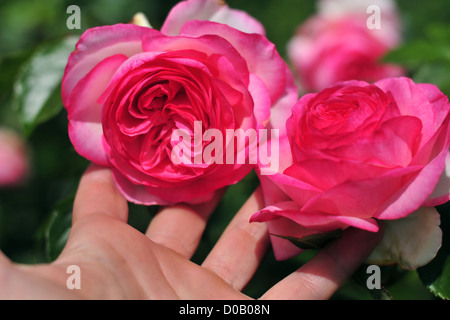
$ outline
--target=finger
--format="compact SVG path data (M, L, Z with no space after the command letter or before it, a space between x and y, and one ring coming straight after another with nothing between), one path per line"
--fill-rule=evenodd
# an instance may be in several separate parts
M215 192L212 200L206 203L197 205L191 205L183 204L165 207L154 216L147 230L146 234L151 240L175 251L187 258L190 259L194 253L201 239L203 233L206 226L207 220L219 202L225 190L219 190Z
M382 232L375 233L352 228L343 231L343 237L322 250L313 258L295 272L291 274L271 288L260 299L277 299L318 300L329 299L334 293L355 271L363 262L380 241L382 236Z
M259 265L268 245L269 239L266 223L250 223L249 220L254 213L263 208L263 195L259 187L250 197L236 215L227 227L215 246L203 263L202 266L212 271L236 289L241 291L251 278Z
M109 169L95 165L90 165L82 177L80 181L74 203L73 214L73 223L74 223L88 216L95 214L105 215L124 222L127 222L128 216L128 208L126 199L121 194L117 188L111 173Z

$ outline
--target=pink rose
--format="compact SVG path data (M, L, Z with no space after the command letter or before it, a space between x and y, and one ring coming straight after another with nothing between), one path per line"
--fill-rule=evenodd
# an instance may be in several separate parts
M313 16L301 25L288 45L288 56L292 63L297 77L303 90L309 92L317 92L337 82L349 80L361 80L372 82L383 78L400 76L404 75L404 70L398 66L378 62L385 54L399 43L400 33L397 14L394 7L386 5L380 9L380 28L369 29L370 15L365 12L369 4L364 1L340 1L321 1L319 14Z
M198 203L210 199L213 191L239 181L254 167L248 163L219 164L202 161L181 162L173 156L173 149L183 143L194 153L203 151L212 143L223 143L227 148L230 143L223 134L223 141L208 140L203 134L210 128L224 133L228 129L240 130L257 129L267 125L272 108L274 116L286 114L297 97L292 75L274 47L263 34L264 30L259 22L246 14L213 0L191 0L181 2L172 9L160 31L131 24L122 24L94 28L86 31L81 37L67 64L62 85L63 102L68 112L70 139L79 154L100 165L111 167L117 185L129 201L145 205L184 202ZM190 136L200 135L201 142L174 139L174 132L180 131ZM248 150L248 146L235 146L235 158Z
M353 227L375 232L379 229L378 220L394 220L406 217L423 206L435 206L449 201L450 169L449 147L450 143L450 105L447 98L436 86L429 84L416 84L407 77L381 80L373 84L361 81L347 81L315 93L306 94L294 105L291 116L286 123L288 135L280 146L282 163L278 172L264 176L262 181L267 207L252 216L252 221L269 222L270 232L275 235L301 237L306 235ZM299 251L287 240L272 235L273 246L278 259L284 259Z
M8 129L0 129L0 186L8 186L18 184L27 175L29 168L25 143L22 138L12 131Z

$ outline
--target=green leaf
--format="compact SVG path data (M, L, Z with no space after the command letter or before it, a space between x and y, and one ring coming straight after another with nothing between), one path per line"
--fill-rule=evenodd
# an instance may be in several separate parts
M434 23L424 26L425 35L426 39L430 42L435 43L448 44L450 40L450 29L447 22L443 23L441 22L437 22L439 23Z
M314 234L299 238L292 236L286 236L271 234L278 237L289 241L296 246L301 249L307 250L312 249L321 249L332 240L340 238L342 233L342 229L338 229L328 233L322 233Z
M450 214L450 202L445 205L438 207L438 210L441 214L441 228L443 232L442 246L433 260L425 266L417 269L420 278L423 282L433 294L442 299L450 300Z
M354 282L362 287L367 289L371 296L376 300L393 300L393 298L385 286L381 286L380 290L375 288L373 289L369 289L366 282L367 280L367 270L368 264L363 264L355 271L351 278Z
M28 60L32 52L31 49L17 53L2 57L0 64L0 75L1 73L0 82L0 124L17 129L21 127L17 120L17 110L15 110L12 102L13 94L13 81L10 80L15 78L24 62Z
M425 63L417 69L412 77L416 83L431 83L437 85L444 94L449 95L450 93L450 59L449 62L445 64L443 63Z
M388 53L383 57L382 61L402 65L411 68L415 68L426 62L450 61L450 46L446 43L431 43L420 40L416 40L405 44L404 44Z
M39 47L30 58L23 66L14 84L14 99L19 115L19 119L22 125L25 135L29 136L37 125L48 120L58 113L63 107L61 99L60 88L62 78L69 55L74 50L77 37L69 36L60 41L50 43L46 43Z
M59 255L66 244L71 227L72 215L72 208L74 200L74 196L70 196L57 204L51 214L44 228L43 233L45 245L45 253L49 261L55 260Z

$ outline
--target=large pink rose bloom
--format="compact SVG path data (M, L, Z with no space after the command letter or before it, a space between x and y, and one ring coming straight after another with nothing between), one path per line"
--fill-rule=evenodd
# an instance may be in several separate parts
M359 1L341 1L336 2L347 2L346 6L332 6L333 1L320 1L321 9L318 14L311 17L300 26L288 45L288 55L302 90L308 92L317 92L339 81L354 80L361 80L371 82L385 78L404 75L404 70L398 66L380 62L381 58L400 42L400 30L395 8L387 7L381 7L379 29L369 28L367 24L371 16L365 12L370 3L358 5ZM339 12L335 11L340 8Z
M374 232L379 230L378 220L394 220L404 218L423 206L436 206L449 200L449 185L450 105L447 98L436 86L429 84L416 84L407 77L381 80L372 84L361 81L350 81L341 83L319 92L305 95L293 106L292 115L286 123L288 135L280 147L282 163L278 172L262 177L267 207L253 216L252 221L269 222L270 232L275 235L301 237L310 234L354 227ZM273 236L274 251L279 259L287 258L298 252L289 241Z
M271 110L280 117L286 114L297 97L292 75L272 44L267 39L260 23L242 11L234 10L214 0L192 0L181 2L172 9L160 31L131 24L120 24L89 29L81 37L67 64L62 84L62 98L68 113L70 138L78 153L97 164L110 167L119 188L130 201L141 204L167 204L181 202L197 203L209 200L215 190L239 181L253 168L248 162L227 164L191 161L191 163L173 158L172 150L179 143L173 139L173 132L179 130L188 134L192 141L184 140L195 153L199 148L194 136L200 132L200 139L208 129L220 130L225 138L225 129L257 129L268 125ZM249 148L237 146L234 150L236 158ZM212 141L204 138L200 150L205 150ZM229 141L223 140L223 150Z

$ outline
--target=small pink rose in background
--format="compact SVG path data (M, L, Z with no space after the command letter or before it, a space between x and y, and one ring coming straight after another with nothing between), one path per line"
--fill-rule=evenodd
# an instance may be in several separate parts
M349 81L340 83L316 93L306 94L295 104L286 125L288 141L281 150L280 159L287 159L278 172L261 178L267 207L252 216L252 221L268 222L271 234L297 237L351 227L377 232L380 220L386 223L407 217L424 206L434 206L447 202L450 194L449 156L450 136L450 104L447 97L433 84L416 84L409 78L401 77L381 80L372 84L362 81ZM439 216L433 208L426 211L430 232L416 232L425 237L429 235L432 239L422 239L422 248L426 248L428 261L440 246L440 233L435 231L439 224ZM299 252L289 241L276 237L271 237L277 258L283 259ZM409 219L407 223L397 224L412 230L411 223L419 221L424 225L423 219ZM421 261L407 261L409 267L419 264L424 264L423 255L417 254ZM402 237L397 228L385 228L398 231L397 239ZM402 239L398 243L408 243Z
M383 56L400 43L401 33L399 20L394 1L358 1L338 0L336 1L319 1L318 5L319 9L318 13L307 20L300 26L288 45L288 55L302 90L308 92L317 92L339 81L354 80L361 80L372 82L385 78L402 76L406 73L401 67L380 62ZM380 16L379 29L367 25L370 14L366 12L368 7L374 4L378 5Z
M402 25L399 12L397 8L395 0L361 0L357 1L349 0L317 0L318 14L319 16L330 19L341 19L352 16L354 17L358 16L360 20L365 22L366 27L370 29L373 36L377 38L387 46L391 48L397 46L401 42L402 36Z
M19 135L11 130L3 128L0 128L0 186L11 186L22 182L28 173L29 169L28 157L25 142Z
M268 117L285 118L298 97L292 74L273 46L264 35L264 29L259 22L244 12L232 9L216 0L190 0L180 2L170 12L160 31L131 24L122 24L93 28L83 34L68 61L62 84L62 98L68 113L70 138L78 153L93 162L111 168L119 188L129 201L145 205L184 202L198 203L209 200L214 191L239 181L255 166L250 164L187 163L172 160L172 150L179 141L173 141L173 132L186 132L193 137L199 129L202 134L210 129L223 132L227 129L242 130L272 127ZM203 138L203 145L198 146L183 140L194 153L214 142ZM249 150L245 147L235 147L235 157ZM202 128L196 128L195 123L201 123ZM226 146L231 141L219 141Z

